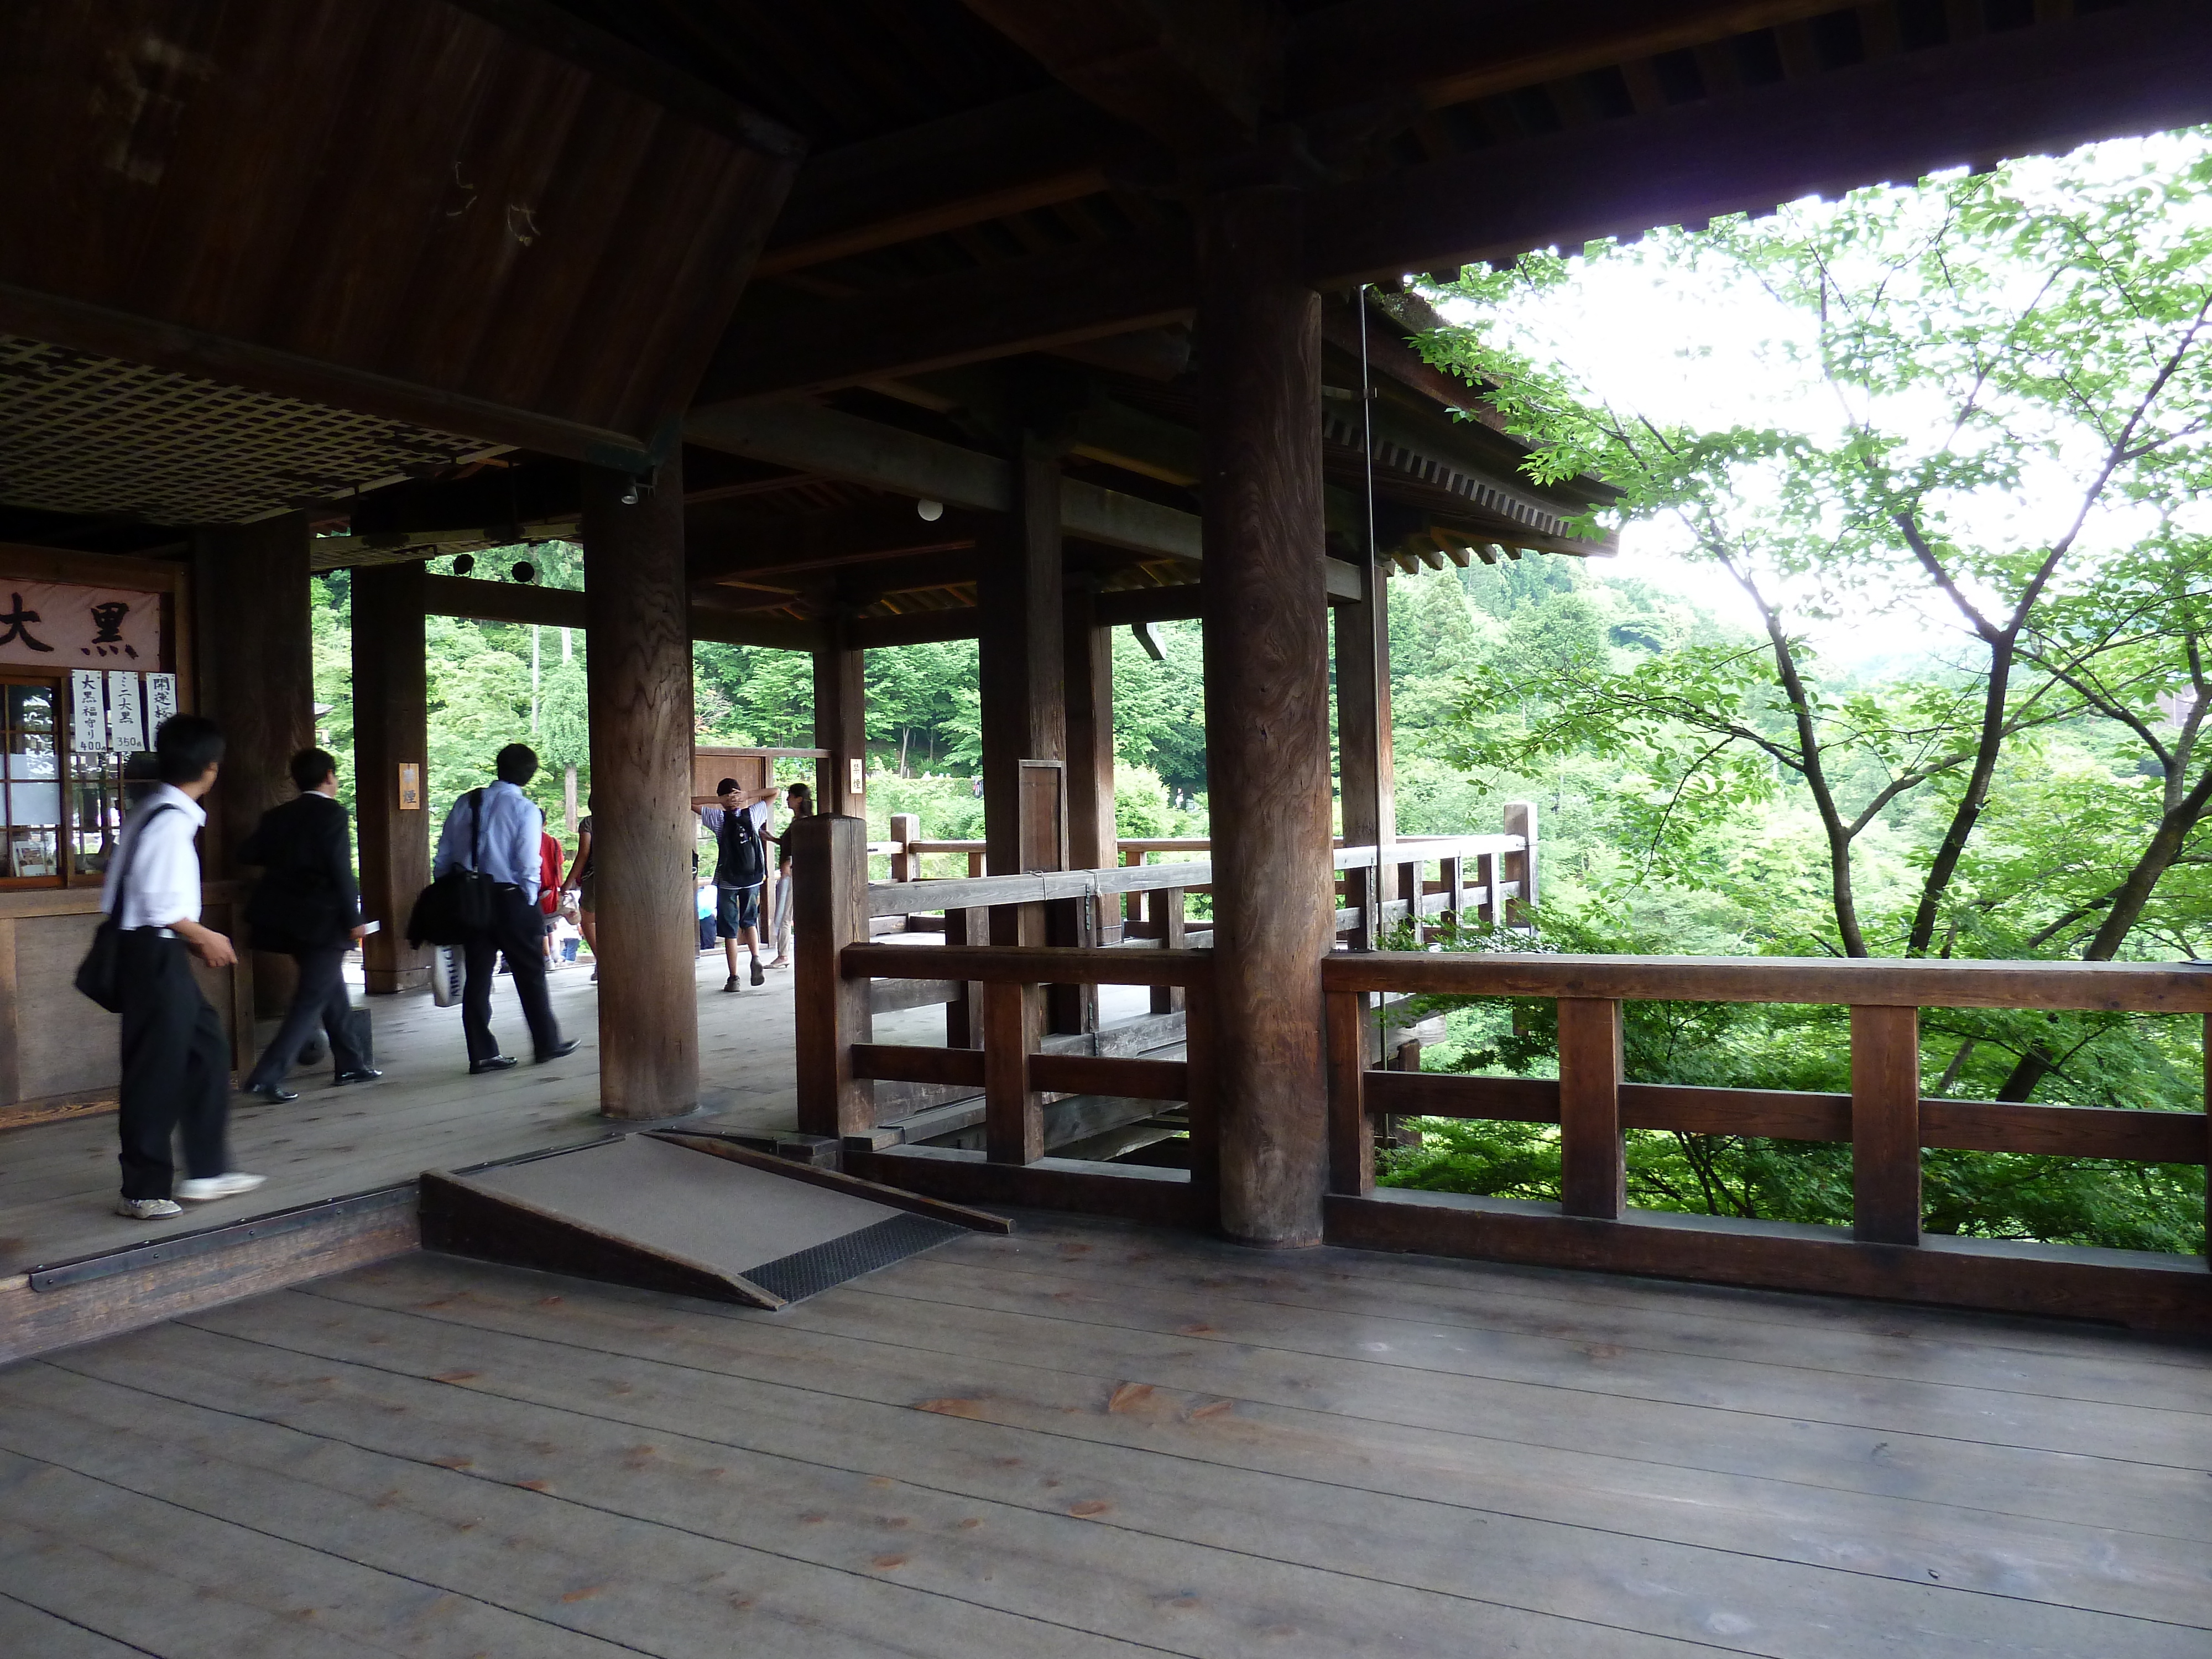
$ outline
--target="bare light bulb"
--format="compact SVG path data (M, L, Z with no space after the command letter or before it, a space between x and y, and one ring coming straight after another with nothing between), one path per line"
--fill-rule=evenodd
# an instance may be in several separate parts
M935 522L942 517L945 509L942 501L931 499L921 499L917 501L916 510L918 516L926 522Z

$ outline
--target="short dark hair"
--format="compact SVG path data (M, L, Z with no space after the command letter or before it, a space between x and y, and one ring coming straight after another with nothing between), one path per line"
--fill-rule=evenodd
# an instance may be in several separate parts
M738 781L733 778L725 777L717 783L715 793L718 796L727 793L739 792L741 787Z
M226 743L216 722L204 716L181 713L164 721L155 734L155 746L159 781L173 785L196 781L204 775L209 767L222 761Z
M289 762L289 775L295 786L303 792L313 790L335 774L337 763L331 754L319 748L311 747L297 751Z
M538 755L528 744L518 743L507 745L498 751L494 763L497 780L520 787L526 786L536 775L539 765Z

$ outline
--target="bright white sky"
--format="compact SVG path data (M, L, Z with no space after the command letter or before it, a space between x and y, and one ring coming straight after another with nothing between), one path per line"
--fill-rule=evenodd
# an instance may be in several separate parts
M1763 348L1792 336L1810 346L1815 336L1811 319L1779 304L1747 282L1732 291L1671 271L1617 260L1589 264L1576 259L1577 283L1543 302L1524 343L1543 343L1568 371L1614 404L1659 422L1711 428L1744 424L1830 433L1838 425L1833 394L1809 377L1792 381ZM1901 668L1923 657L1953 658L1966 641L1956 615L1939 602L1907 603L1806 628L1816 647L1830 661L1871 671L1893 660ZM1609 573L1640 578L1755 630L1757 612L1721 571L1682 556L1679 538L1662 525L1634 525L1624 532L1621 556L1604 568ZM2202 135L2166 135L2141 141L2106 143L2094 152L2099 169L2132 174L2153 161L2171 165L2204 153ZM2034 503L2033 526L2014 522L2010 512L1988 521L1990 535L2040 538L2048 520L2070 518L2071 499ZM1445 302L1445 313L1466 315L1470 308ZM2022 167L2030 189L2038 162Z

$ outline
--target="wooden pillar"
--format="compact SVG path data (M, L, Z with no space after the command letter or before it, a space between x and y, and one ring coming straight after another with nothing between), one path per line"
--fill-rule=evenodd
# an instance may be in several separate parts
M415 900L430 878L433 785L427 769L427 699L425 622L426 566L411 562L356 568L351 575L351 654L355 715L353 768L363 914L383 923L363 944L367 990L374 995L421 988L428 981L430 951L408 945L404 930ZM402 769L412 767L412 805L402 799Z
M1087 577L1068 583L1065 595L1063 641L1068 868L1079 870L1109 868L1118 863L1115 799L1111 632L1096 623L1094 582ZM1047 927L1049 943L1086 946L1119 943L1122 934L1122 912L1117 900L1069 899L1051 905ZM1054 988L1049 995L1048 1029L1060 1032L1096 1031L1100 1022L1098 989L1094 986Z
M648 1119L679 1115L697 1105L699 1082L692 854L696 824L692 811L693 676L679 454L665 462L635 504L623 502L633 480L617 471L583 467L581 538L592 635L586 667L593 780L601 1111L611 1118Z
M866 721L865 653L845 644L845 618L841 615L834 623L839 635L836 643L813 653L815 746L829 752L817 762L816 807L817 813L865 817Z
M1200 229L1205 655L1215 922L1212 952L1221 1226L1231 1237L1261 1244L1304 1245L1320 1242L1327 1155L1321 966L1334 936L1324 520L1321 463L1320 301L1299 278L1302 216L1292 192L1263 188L1220 194L1203 204Z
M979 586L981 621L978 655L988 857L994 875L1039 868L1040 845L1024 845L1023 761L1060 762L1066 756L1064 619L1059 461L1042 442L1025 436L1016 460L1017 501L1008 522L984 546Z
M1517 885L1517 894L1504 906L1503 924L1517 927L1531 926L1530 909L1540 905L1538 810L1535 802L1507 802L1503 808L1503 833L1522 838L1526 845L1523 850L1502 855L1500 880Z
M297 795L288 770L290 757L314 741L309 524L305 514L294 514L201 534L195 544L199 712L211 715L223 730L227 745L221 776L206 802L210 820L200 839L204 872L215 880L244 874L235 852L264 811ZM252 975L260 1014L280 1016L289 1002L296 975L289 957L256 951Z
M1334 608L1340 795L1343 839L1347 846L1375 845L1378 850L1374 868L1348 872L1349 902L1364 913L1352 934L1352 949L1372 951L1382 929L1380 910L1395 891L1389 848L1395 837L1395 773L1389 683L1387 582L1378 564L1364 560L1360 603Z
M843 948L868 939L866 825L860 817L819 813L794 822L791 830L794 863L794 1025L797 1123L802 1134L838 1137L865 1133L875 1124L873 1085L853 1073L852 1045L871 1040L872 1018L869 981L843 977L840 963Z

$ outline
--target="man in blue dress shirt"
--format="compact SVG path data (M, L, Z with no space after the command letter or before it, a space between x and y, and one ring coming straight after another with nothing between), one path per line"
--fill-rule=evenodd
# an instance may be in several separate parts
M522 791L538 770L538 758L528 744L511 744L495 757L495 782L459 797L443 823L434 863L434 876L466 869L489 876L495 884L491 927L465 940L464 1026L472 1075L513 1068L518 1060L501 1053L489 1028L490 995L498 957L504 954L532 1038L536 1060L541 1063L573 1053L580 1040L562 1040L548 999L538 902L543 814Z

